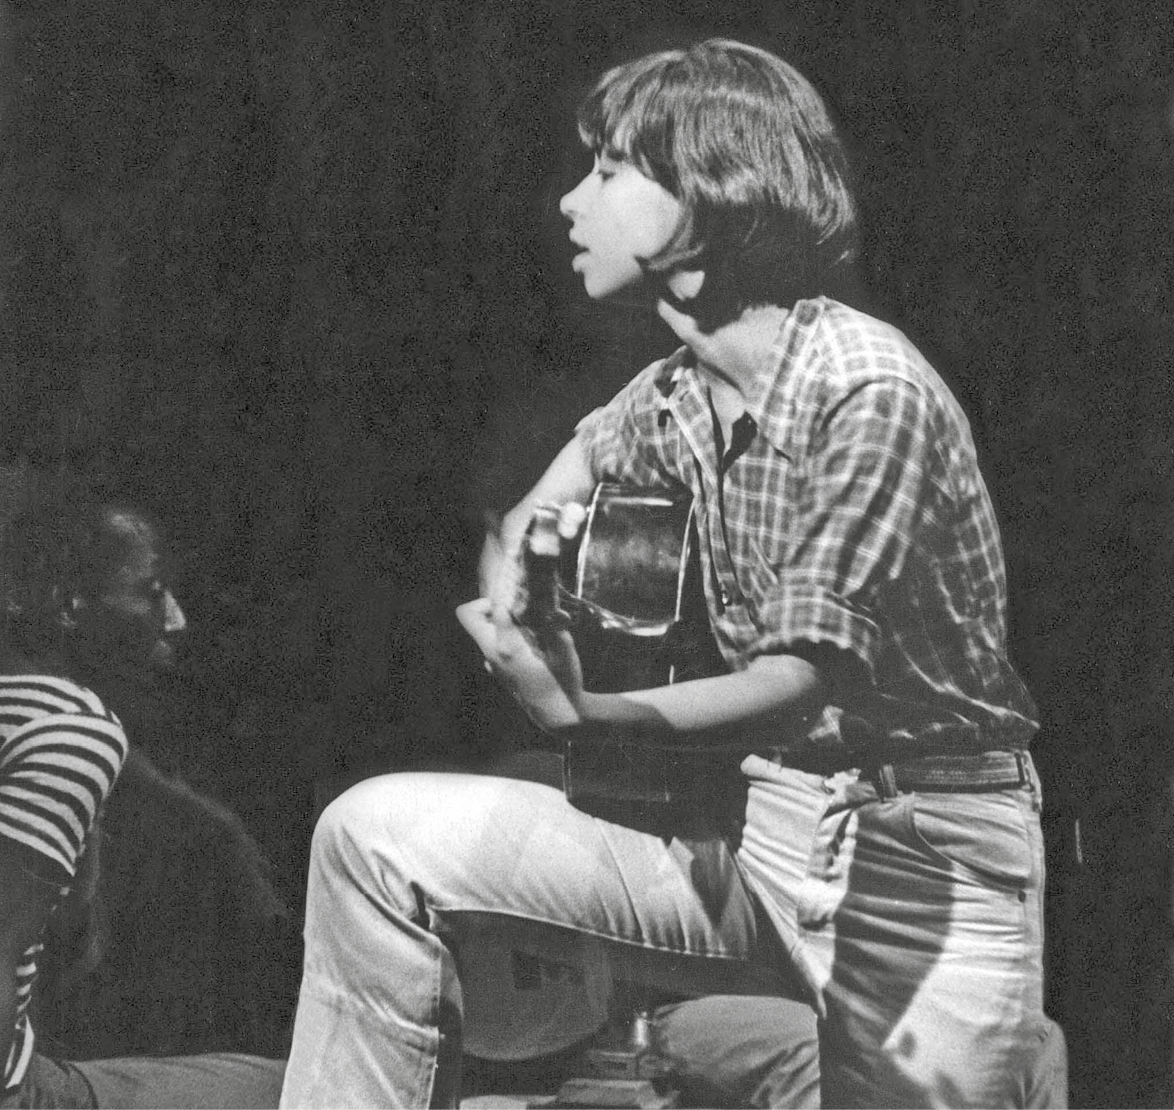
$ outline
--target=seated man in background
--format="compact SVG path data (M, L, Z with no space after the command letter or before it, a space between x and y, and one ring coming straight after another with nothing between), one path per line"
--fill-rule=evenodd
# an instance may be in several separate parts
M89 889L75 889L50 919L41 960L33 1016L42 1050L71 1059L137 1055L171 1055L226 1051L284 1057L296 991L299 944L296 923L275 888L268 859L235 812L160 769L133 746L91 838L91 851L101 863ZM120 702L108 705L122 718Z
M90 893L99 886L100 860L92 848L94 826L127 756L127 738L118 718L93 689L105 674L168 666L173 654L172 638L185 627L183 613L169 589L159 531L142 513L124 506L47 495L36 498L6 530L0 545L0 953L9 990L0 992L0 1107L275 1106L282 1072L281 1062L227 1052L185 1057L100 1060L74 1064L39 1054L30 1017L38 959L49 919L74 885Z

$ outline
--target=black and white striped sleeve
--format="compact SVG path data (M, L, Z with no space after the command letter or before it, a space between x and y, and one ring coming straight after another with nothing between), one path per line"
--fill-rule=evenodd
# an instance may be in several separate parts
M76 707L63 707L54 712L35 715L9 734L0 750L0 837L23 846L46 864L45 877L69 884L91 828L117 777L127 753L127 741L121 725L113 715L80 704Z

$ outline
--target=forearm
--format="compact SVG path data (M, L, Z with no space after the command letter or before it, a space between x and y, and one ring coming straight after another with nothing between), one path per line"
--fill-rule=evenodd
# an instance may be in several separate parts
M822 709L826 694L824 678L814 665L795 656L777 655L756 658L745 671L670 685L615 694L582 693L578 705L583 721L581 732L586 736L602 736L626 727L647 741L665 745L753 747L755 737L776 740L794 730L797 723Z
M9 959L0 960L0 1073L9 1055L15 1030L16 1012L16 963ZM0 1087L3 1082L2 1074L0 1076Z
M532 489L503 517L502 530L503 547L516 549L532 517L536 506L545 503L560 505L575 501L583 503L589 499L596 483L590 462L580 436L575 436L564 446Z

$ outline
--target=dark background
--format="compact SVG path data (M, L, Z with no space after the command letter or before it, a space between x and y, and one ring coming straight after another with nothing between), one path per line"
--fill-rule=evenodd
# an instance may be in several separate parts
M0 1L0 463L9 487L75 473L128 493L165 516L183 556L177 577L192 627L190 664L155 708L167 725L158 758L235 804L297 890L316 782L380 768L483 758L516 724L486 683L450 612L471 594L484 512L510 504L584 414L672 341L641 311L587 305L571 272L556 200L587 167L571 122L577 95L603 65L649 48L714 32L746 38L787 55L824 90L852 141L866 221L866 288L860 303L904 328L950 381L970 414L1005 531L1015 656L1040 703L1044 725L1036 750L1048 792L1050 1009L1069 1031L1075 1105L1170 1105L1169 800L1171 669L1171 230L1174 226L1174 17L1166 0L965 0L911 3L624 0L423 0L280 3L270 0Z

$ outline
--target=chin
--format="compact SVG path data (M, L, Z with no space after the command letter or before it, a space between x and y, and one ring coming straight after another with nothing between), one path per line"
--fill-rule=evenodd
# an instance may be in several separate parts
M580 272L585 293L591 300L604 301L629 299L637 295L646 287L643 271L634 269L629 272L612 267L605 270L601 267L594 272L588 267L583 267Z
M623 302L635 299L638 290L630 284L604 283L594 283L584 281L584 290L587 296L594 301L609 302Z

